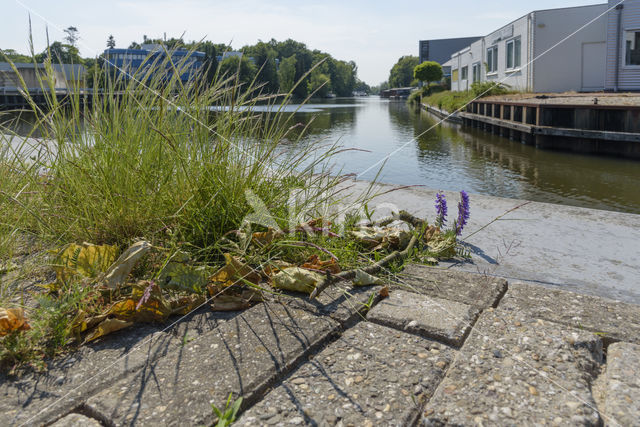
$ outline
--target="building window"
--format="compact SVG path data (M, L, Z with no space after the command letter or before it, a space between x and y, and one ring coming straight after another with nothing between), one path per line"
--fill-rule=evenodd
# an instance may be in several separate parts
M625 31L625 65L640 65L640 30L633 30L631 31Z
M521 63L521 41L519 37L514 39L510 40L506 43L506 68L509 69L520 67Z
M458 81L459 70L458 69L454 69L452 72L452 81Z
M468 78L468 66L465 66L461 68L461 79L463 80L467 80Z
M481 79L481 72L480 63L476 63L472 65L472 76L473 82L479 82Z
M497 46L493 46L487 49L487 70L489 73L498 71L498 48Z

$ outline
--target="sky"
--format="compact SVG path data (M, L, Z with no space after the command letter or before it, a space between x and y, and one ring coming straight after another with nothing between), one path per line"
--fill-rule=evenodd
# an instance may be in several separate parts
M34 46L37 53L45 49L47 29L51 41L64 39L63 28L77 26L80 37L78 45L82 57L95 57L105 49L108 36L112 33L118 47L126 48L132 40L141 41L144 35L155 38L183 36L185 41L206 39L218 43L230 44L235 49L258 41L294 39L303 42L310 48L327 52L337 59L355 61L358 66L358 77L372 86L387 79L392 65L403 55L418 55L418 40L486 35L535 9L544 9L602 3L586 0L538 0L534 3L530 1L478 0L435 1L391 0L322 0L226 0L99 0L1 0L3 20L0 30L0 48L28 53L29 19L31 15Z

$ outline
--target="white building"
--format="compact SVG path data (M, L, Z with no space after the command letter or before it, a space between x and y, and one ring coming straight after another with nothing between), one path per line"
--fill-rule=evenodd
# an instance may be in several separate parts
M640 90L640 0L625 0L621 5L619 0L609 0L609 8L613 9L608 14L606 58L606 75L605 90Z
M475 81L486 81L502 83L516 90L535 92L588 91L604 89L607 51L607 26L610 19L606 13L608 4L534 11L514 21L453 54L451 60L444 64L452 66L452 90L468 90ZM630 0L637 4L640 0Z

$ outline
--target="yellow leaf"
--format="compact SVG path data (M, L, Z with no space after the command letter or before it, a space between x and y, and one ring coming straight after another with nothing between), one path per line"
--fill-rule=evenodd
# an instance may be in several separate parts
M78 276L85 278L95 278L107 270L114 261L116 257L116 247L109 245L95 245L88 243L84 243L80 245L72 243L67 245L57 253L54 259L54 268L58 282L63 283L73 277Z
M0 336L4 336L14 331L18 331L27 330L31 328L24 314L24 310L21 308L7 308L9 309L0 308Z
M139 282L133 286L131 297L122 301L119 301L112 305L107 314L112 315L118 319L135 322L163 322L171 313L171 308L164 300L158 286L153 286L146 301L141 304L139 308L137 308L144 295L145 290L148 286L150 282Z
M281 271L272 277L272 283L275 288L299 292L311 293L317 285L324 282L325 278L322 274L298 267L291 267Z
M126 328L134 324L133 322L125 321L118 319L114 318L110 318L103 321L85 338L85 343L89 342L113 332Z
M246 281L256 284L260 283L260 275L249 266L241 262L238 258L226 253L224 255L227 264L213 275L210 280L214 285L221 284L228 286Z

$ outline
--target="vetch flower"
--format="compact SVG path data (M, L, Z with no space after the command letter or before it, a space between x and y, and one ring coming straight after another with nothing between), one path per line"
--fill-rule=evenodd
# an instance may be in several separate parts
M435 205L436 211L436 225L439 229L446 223L447 209L447 204L445 194L439 191L436 195L436 201Z
M461 200L458 204L458 217L456 221L456 234L460 235L470 216L470 203L468 194L464 191L460 191Z

